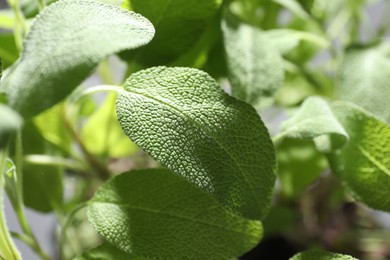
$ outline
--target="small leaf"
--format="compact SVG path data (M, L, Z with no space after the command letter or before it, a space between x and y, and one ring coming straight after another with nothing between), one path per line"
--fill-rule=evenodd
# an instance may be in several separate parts
M273 171L275 166L274 149L267 130L255 110L250 106L227 95L214 80L208 74L196 69L155 67L134 74L126 81L125 90L120 93L117 102L117 112L120 124L127 135L155 159L176 173L180 174L211 194L219 201L234 212L249 218L259 219L265 216L269 207L275 179Z
M278 137L279 138L285 137L303 139L307 138L309 139L313 139L316 144L318 150L324 152L329 152L344 145L348 139L348 135L333 113L326 101L318 97L310 97L305 100L296 114L291 118L282 124L281 128L281 132Z
M154 259L185 259L190 256L194 259L229 259L239 256L253 247L258 243L262 235L261 221L250 221L234 215L228 212L206 193L188 182L182 177L163 169L133 171L119 175L101 186L89 203L88 210L88 216L91 223L94 227L106 240L125 252Z
M89 75L102 59L111 54L126 49L133 49L146 44L152 39L154 32L153 27L149 21L140 15L126 11L116 6L100 3L90 0L61 0L45 8L37 18L26 38L20 61L12 67L4 79L1 86L7 93L10 106L26 117L33 116L54 105L65 97Z
M279 53L272 47L272 42L267 39L261 30L238 21L236 17L227 13L222 23L222 26L230 81L232 86L232 92L234 96L253 105L257 109L263 108L272 104L274 95L277 89L281 86L284 76L283 61Z
M150 20L156 28L156 35L150 44L137 51L137 60L142 63L150 65L162 65L171 62L178 57L184 54L193 47L195 42L199 39L216 14L223 1L221 0L127 0L131 6L132 10L141 14Z
M388 84L388 80L390 77L390 44L383 44L374 48L359 49L357 48L348 49L346 53L339 70L337 85L338 96L344 100L350 101L366 109L374 114L384 120L390 120L390 89Z
M111 94L107 96L105 101L101 108L88 118L88 120L84 126L81 133L82 138L87 150L96 155L101 156L109 156L115 158L125 157L134 153L139 149L136 145L130 141L128 137L123 132L118 122L115 109L116 94Z
M356 199L366 204L372 208L386 211L390 211L390 127L384 123L360 109L355 105L341 102L333 105L332 108L335 114L348 133L350 139L346 146L329 155L329 159L332 169L350 190Z
M289 259L292 260L357 260L357 259L351 256L330 252L325 251L316 249L311 249L313 250L308 250L297 254L291 258Z
M4 147L7 143L12 134L16 132L17 130L21 128L23 120L22 119L17 113L7 106L3 104L0 104L0 149Z
M108 243L104 243L104 244L92 249L85 252L80 256L74 258L73 260L106 260L110 259L115 260L147 260L146 258L135 256L133 256L125 252L118 249L112 245Z

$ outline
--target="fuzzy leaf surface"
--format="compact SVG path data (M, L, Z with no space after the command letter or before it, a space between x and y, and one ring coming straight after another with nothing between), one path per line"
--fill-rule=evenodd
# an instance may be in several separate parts
M206 73L196 69L186 68L176 68L156 67L133 74L125 84L125 90L119 94L117 102L117 112L120 124L127 135L155 159L174 172L180 174L214 196L217 200L237 214L250 218L258 219L264 217L268 210L275 179L273 171L275 164L274 149L267 130L253 107L226 94L215 81Z
M144 45L150 41L154 34L154 28L148 20L140 15L127 11L116 6L105 4L90 0L63 0L54 3L44 9L34 22L25 40L23 51L19 60L10 70L4 79L1 86L7 93L10 106L27 118L32 116L54 105L65 97L89 75L102 59L111 54L127 49L133 49Z
M193 259L229 259L239 256L256 245L262 237L262 226L260 221L253 221L234 215L227 211L214 199L206 193L190 183L180 176L163 169L133 171L117 176L101 186L89 203L88 210L89 220L93 226L106 240L127 253L155 259L185 259L189 256Z
M332 108L338 119L347 131L350 138L349 142L342 148L329 155L329 159L332 169L340 178L349 189L354 197L372 208L390 212L390 127L386 124L374 117L368 114L354 105L340 102L333 105Z
M261 30L247 24L238 21L238 19L232 15L227 13L225 19L222 23L229 78L232 86L232 91L234 96L253 105L257 109L263 108L272 104L274 95L276 91L281 85L284 78L283 60L277 50L273 48L272 44Z

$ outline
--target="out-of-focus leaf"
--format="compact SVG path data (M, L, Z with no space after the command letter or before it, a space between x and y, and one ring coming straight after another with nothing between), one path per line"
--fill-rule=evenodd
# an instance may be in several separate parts
M300 4L300 3L295 0L272 0L275 2L281 5L292 12L294 14L300 18L304 20L306 20L310 18L310 15L304 10Z
M154 259L185 259L189 257L196 259L229 259L237 257L254 247L260 240L262 236L262 226L260 221L253 221L234 215L227 211L212 197L180 176L163 169L133 171L117 176L101 186L88 204L88 218L96 230L108 241L125 252Z
M357 259L351 256L336 253L315 249L311 249L313 250L308 250L297 254L291 258L289 259L292 260L357 260Z
M23 120L22 119L19 115L6 105L0 104L0 149L4 147L8 142L10 137L19 129L21 128Z
M3 29L11 30L14 28L15 22L15 17L12 11L10 10L0 10L0 28ZM1 47L1 43L0 45Z
M349 142L342 148L329 155L329 159L332 169L340 178L356 199L375 209L390 211L390 127L376 118L368 114L354 105L341 102L333 105L332 109L339 120L349 135Z
M279 206L273 206L270 211L266 218L264 219L263 224L265 236L271 236L282 232L293 226L296 220L296 217L294 212L291 208Z
M13 34L5 33L0 33L0 57L2 57L3 64L4 68L7 68L17 60L19 56Z
M120 250L112 245L108 243L104 243L104 244L92 249L85 252L81 255L77 257L76 257L72 260L148 260L145 258L136 256L132 256L132 255Z

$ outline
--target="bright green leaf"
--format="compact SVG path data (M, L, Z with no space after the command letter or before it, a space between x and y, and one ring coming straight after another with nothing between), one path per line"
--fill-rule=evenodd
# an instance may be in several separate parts
M222 27L224 35L224 41L230 80L232 87L233 96L234 96L253 105L257 109L263 108L272 104L274 95L277 89L281 86L284 76L283 61L279 53L272 47L272 41L269 41L261 30L246 24L239 22L233 15L226 13L225 19L222 23Z
M306 99L300 108L294 116L282 124L281 128L281 132L278 137L279 138L285 137L303 139L313 139L316 144L318 150L324 152L329 152L344 145L348 139L348 135L333 113L326 101L318 97L311 97Z
M23 120L22 119L19 115L10 108L4 104L0 104L0 149L4 147L7 143L12 134L16 132L22 125Z
M117 260L146 260L146 258L135 256L133 256L125 252L118 249L112 245L108 243L104 243L104 244L92 249L85 252L82 255L75 258L72 260L110 260L108 259Z
M123 132L118 122L115 109L116 94L109 94L107 97L102 107L89 117L81 132L81 136L84 144L89 152L99 156L109 156L115 158L124 157L135 153L138 149L136 145L130 141L128 137Z
M61 0L44 9L35 21L26 38L22 55L18 63L12 67L2 83L2 88L6 90L10 106L26 117L32 116L52 106L61 100L83 81L92 71L102 59L111 54L122 50L136 48L146 44L153 38L154 28L148 20L137 14L127 11L116 6L99 3L91 0Z
M196 69L156 67L133 74L127 81L125 85L125 90L120 93L117 102L117 112L120 124L128 136L155 159L176 173L180 174L210 193L219 201L234 212L249 218L263 218L268 210L275 179L273 171L275 165L274 150L267 130L255 110L247 104L227 95L214 80L206 73Z
M200 37L213 18L216 14L223 0L131 0L125 0L130 3L132 10L141 14L150 20L156 29L156 35L149 45L137 51L137 61L151 65L158 65L167 64L188 51Z
M345 100L350 101L364 108L385 120L390 120L390 90L389 86L390 70L390 44L384 44L374 48L364 49L353 48L347 51L341 65L339 72L337 84L337 89L339 98Z
M289 259L292 260L357 260L357 259L350 256L336 253L324 251L322 250L315 249L311 250L308 250L297 254L291 258Z
M300 18L305 20L310 18L310 15L304 10L300 4L300 3L295 0L272 0L275 2L281 5L292 12L294 14Z
M373 208L390 212L390 127L386 124L353 105L340 102L332 106L332 108L337 117L348 133L350 139L346 146L329 155L329 159L332 169L340 178L349 189L355 198Z
M185 259L190 256L194 259L229 259L239 256L256 245L262 237L262 226L260 221L251 221L232 214L227 211L210 196L181 177L165 169L156 169L154 170L142 170L125 173L114 178L101 186L89 203L88 210L88 216L91 223L98 232L108 241L127 253L138 255L154 259Z
M14 28L15 24L15 18L13 12L10 10L0 10L0 28L2 29L6 29L11 30Z

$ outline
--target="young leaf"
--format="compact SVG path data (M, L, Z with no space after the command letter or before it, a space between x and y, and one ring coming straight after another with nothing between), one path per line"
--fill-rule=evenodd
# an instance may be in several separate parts
M146 258L135 256L133 256L125 252L118 249L112 245L108 243L104 243L104 244L92 249L85 252L81 255L77 257L76 257L72 260L105 260L109 259L116 260L147 260Z
M390 44L383 44L374 48L360 49L354 48L347 51L339 70L337 85L338 96L344 100L350 101L366 109L382 119L386 120L390 120L390 89L388 84L388 80L390 77Z
M172 0L168 1L164 0L125 0L130 2L132 10L141 14L150 20L156 28L156 36L149 45L137 51L137 56L139 61L150 65L158 65L167 64L188 51L200 37L213 18L216 14L223 0Z
M134 171L119 175L101 186L88 204L88 219L94 227L106 240L127 253L154 259L184 259L190 256L194 259L229 259L239 256L256 245L262 237L262 226L260 221L253 221L234 215L227 211L210 196L181 177L164 169Z
M7 143L11 135L17 131L22 125L23 120L22 119L17 113L7 106L0 103L0 149L4 147Z
M109 94L101 108L92 115L88 119L82 130L81 135L83 141L88 151L99 156L109 156L113 158L118 158L127 156L135 153L139 149L136 145L130 141L128 137L123 132L118 122L115 109L116 94Z
M316 249L311 249L313 250L308 250L297 254L293 256L290 260L357 260L357 259L351 256L330 252L325 251Z
M26 117L32 116L54 105L67 95L87 77L102 59L111 54L126 49L133 49L146 44L152 39L154 32L152 24L142 16L122 9L116 6L100 3L90 0L61 0L44 9L35 21L25 41L23 52L19 61L12 67L2 83L1 87L7 92L9 103L14 109Z
M386 211L390 211L390 145L390 127L352 104L344 103L339 103L333 104L332 108L335 114L348 133L350 139L346 146L329 155L329 159L332 169L340 178L350 190L356 199L363 202L372 208Z
M344 145L348 139L348 135L333 113L326 101L318 97L310 97L304 101L297 113L291 118L282 124L279 138L286 137L302 139L306 138L313 139L316 144L318 150L324 152L329 152Z
M284 76L283 61L279 53L272 47L272 42L268 40L261 30L247 24L241 23L233 15L226 13L222 26L224 37L224 41L230 80L232 87L232 91L234 96L253 105L257 109L263 108L272 104L274 95L277 89L281 86Z
M117 112L120 123L125 133L155 159L176 173L180 174L211 194L220 202L234 212L249 218L259 219L265 216L268 210L275 179L273 171L275 165L274 150L267 130L255 110L250 106L227 95L214 80L206 73L196 69L186 68L176 68L156 67L133 74L127 81L125 85L125 90L120 93L117 102Z

